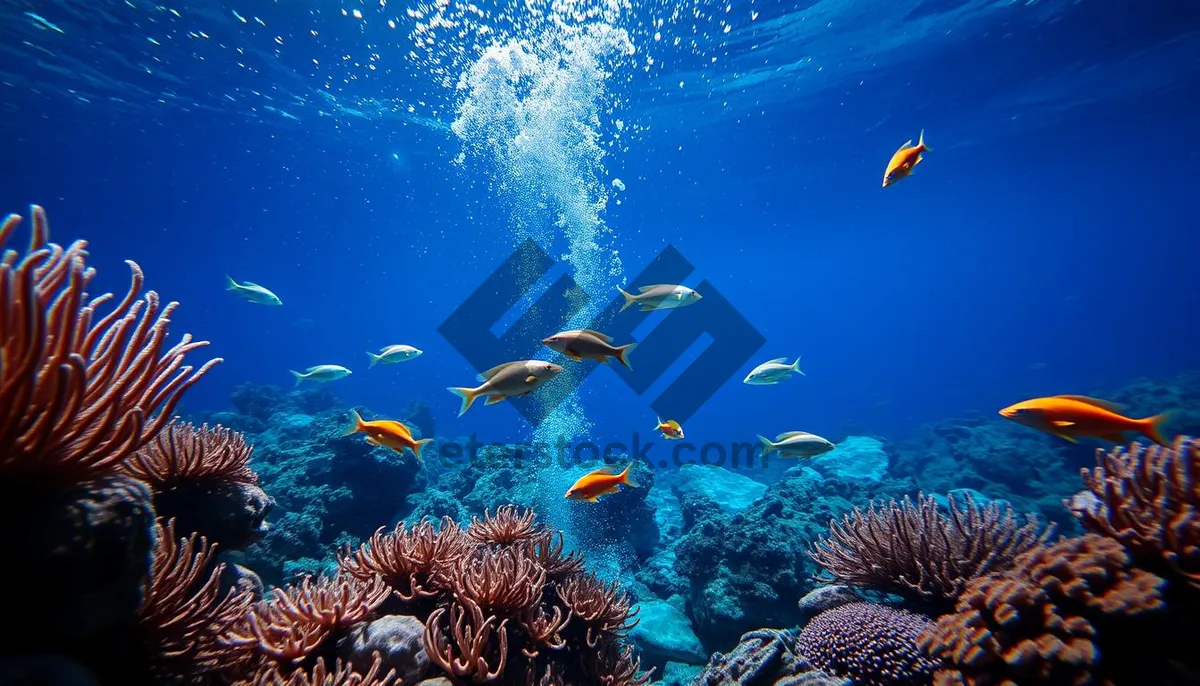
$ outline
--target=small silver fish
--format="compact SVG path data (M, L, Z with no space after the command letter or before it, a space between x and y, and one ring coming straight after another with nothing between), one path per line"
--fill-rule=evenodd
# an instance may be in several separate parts
M786 358L776 358L761 364L751 371L742 382L750 385L772 385L790 377L794 373L805 375L799 367L800 358L798 356L793 364L786 364Z
M780 433L773 442L762 436L758 436L763 448L763 454L764 458L772 452L779 452L781 457L811 458L822 454L834 449L835 445L826 439L811 433L800 431Z
M637 304L642 312L666 309L673 309L694 304L702 299L701 295L693 289L680 285L661 285L640 286L638 295L632 295L619 287L617 289L626 300L619 311L624 310L632 305Z
M612 346L613 339L602 333L587 329L563 331L541 340L544 345L575 360L590 359L607 364L610 358L614 358L627 368L632 368L627 357L637 344L631 343L621 346Z
M539 360L520 360L501 364L480 374L477 378L484 383L475 388L459 387L451 387L447 389L460 397L462 402L458 416L462 416L479 396L487 397L487 405L494 404L511 397L520 397L530 393L560 372L563 368L559 365Z
M271 306L281 306L282 302L275 294L268 289L252 282L244 282L240 284L227 275L227 286L226 290L232 291L244 299L252 303Z
M309 368L303 373L292 370L288 370L295 378L295 383L294 387L307 380L321 382L328 382L340 379L351 374L351 370L339 365L331 365L327 364L314 366Z
M388 364L403 362L411 360L423 354L423 351L410 345L391 345L385 347L378 353L366 352L370 360L369 368L374 366L379 363Z

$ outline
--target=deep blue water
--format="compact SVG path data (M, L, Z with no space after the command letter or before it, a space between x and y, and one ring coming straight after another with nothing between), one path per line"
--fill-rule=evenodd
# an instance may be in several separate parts
M634 57L599 61L611 74L597 83L565 85L553 121L591 127L605 156L595 177L573 138L535 137L545 178L497 184L512 168L473 149L449 128L466 100L485 96L454 88L461 74L498 34L438 36L448 76L434 75L426 58L409 59L412 6L316 2L64 2L9 0L0 11L0 207L25 214L29 202L46 206L57 242L83 237L91 242L97 292L127 287L126 258L145 268L148 286L181 305L171 330L212 341L211 353L226 359L184 401L194 409L219 409L239 382L292 384L288 370L335 362L355 372L331 386L343 400L388 416L418 397L432 403L443 434L517 441L531 430L511 407L478 405L459 420L449 386L468 385L477 371L436 330L518 243L514 217L523 217L555 254L563 250L556 203L537 208L548 179L578 183L583 204L603 201L601 248L617 251L628 279L670 243L698 268L690 286L708 278L768 341L687 424L690 439L728 441L795 429L834 435L849 421L888 436L973 409L986 413L1035 395L1098 392L1138 377L1160 377L1197 368L1199 291L1193 284L1200 182L1200 5L1182 0L900 2L688 3L673 23L669 5L636 3L608 24L628 32ZM666 383L638 398L615 374L601 369L581 390L593 437L615 440L655 426L649 402ZM893 151L923 128L932 150L911 178L881 190L882 171ZM800 355L806 375L771 388L740 383L759 361ZM284 300L282 309L251 305L223 291L225 274L267 285ZM414 362L368 370L366 352L397 342L425 350ZM562 112L562 105L599 98L598 120ZM508 35L528 42L547 35L533 24ZM540 98L536 76L518 87L520 97ZM564 51L559 77L572 75L577 55Z

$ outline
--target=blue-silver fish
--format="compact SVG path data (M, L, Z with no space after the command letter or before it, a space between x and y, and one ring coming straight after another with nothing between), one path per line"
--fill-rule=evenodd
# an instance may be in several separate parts
M793 431L779 434L774 442L760 435L758 437L763 447L763 454L764 458L772 452L778 452L781 457L810 458L827 452L834 449L835 445L828 440L814 434L802 431Z
M272 306L282 306L282 300L268 289L252 282L244 282L240 284L231 277L227 276L227 286L226 290L231 291L248 301L257 304Z

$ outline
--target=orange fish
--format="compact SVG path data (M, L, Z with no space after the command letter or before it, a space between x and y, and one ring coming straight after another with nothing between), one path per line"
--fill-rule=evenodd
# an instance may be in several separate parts
M355 424L343 435L351 435L357 433L366 433L365 441L371 445L386 447L402 455L405 449L411 449L418 462L422 460L420 452L422 446L433 442L433 438L415 440L410 429L401 422L393 420L377 420L365 421L357 411L352 409Z
M621 473L615 473L615 468L607 466L593 471L580 478L565 494L565 499L582 500L596 503L598 496L616 493L620 484L629 487L639 487L629 476L629 472L634 463L630 463Z
M660 418L656 418L657 422L656 429L662 433L663 438L670 440L678 440L684 438L684 433L682 427L676 420L669 420L664 423Z
M1124 432L1136 432L1149 438L1160 445L1167 445L1161 432L1163 424L1169 420L1172 412L1141 419L1130 418L1120 414L1121 407L1113 403L1079 395L1060 395L1029 400L1001 409L999 414L1020 424L1043 431L1075 443L1079 437L1090 437L1120 443L1125 442Z
M923 141L923 128L920 133L917 145L913 147L911 139L901 146L889 161L883 180L882 187L886 188L896 182L910 175L915 166L923 159L922 153L930 150Z

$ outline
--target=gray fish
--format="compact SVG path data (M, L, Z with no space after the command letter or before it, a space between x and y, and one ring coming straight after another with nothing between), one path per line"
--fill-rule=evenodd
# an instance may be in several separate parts
M367 352L370 362L369 367L374 367L377 363L390 364L408 361L414 359L423 354L423 351L410 345L390 345L383 348L379 354Z
M764 458L772 452L779 452L781 457L811 458L822 454L834 449L836 445L823 438L811 433L800 431L780 433L773 442L762 436L758 436L763 446L763 454Z
M592 330L566 330L542 340L544 345L575 360L590 359L607 364L610 358L614 358L627 368L632 369L628 360L629 354L637 344L631 343L618 347L612 345L613 339L605 334Z
M297 372L293 370L288 370L295 376L295 386L299 386L303 381L307 380L323 382L328 382L343 378L351 374L351 370L339 365L324 364L308 368L304 373Z
M520 397L528 394L563 370L559 365L539 360L521 360L501 364L480 374L477 378L484 383L475 388L459 387L451 387L447 389L460 397L462 402L458 416L462 416L479 396L487 397L487 405L494 404L511 397Z
M759 365L747 375L743 382L750 385L773 385L789 377L794 373L805 375L799 368L799 356L794 363L788 364L785 358L776 358Z
M623 311L634 304L638 304L642 312L664 309L673 309L693 304L703 298L699 293L690 288L680 285L671 285L652 285L640 287L638 295L632 295L619 287L617 289L626 300L619 311Z
M240 284L227 275L227 285L226 290L234 292L241 297L252 303L271 306L278 306L282 305L281 300L272 292L268 289L252 282L244 282Z

